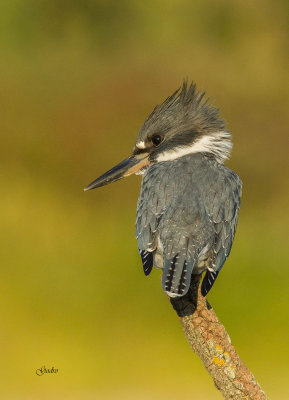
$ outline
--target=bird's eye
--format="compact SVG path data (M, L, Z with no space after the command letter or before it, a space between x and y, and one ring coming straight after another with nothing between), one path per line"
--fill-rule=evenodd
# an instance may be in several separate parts
M154 135L151 140L154 145L154 146L158 146L162 141L163 139L161 135Z

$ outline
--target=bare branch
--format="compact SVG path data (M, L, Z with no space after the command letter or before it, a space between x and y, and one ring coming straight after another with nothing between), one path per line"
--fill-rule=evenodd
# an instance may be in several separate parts
M190 289L187 295L181 298L170 298L171 303L180 318L181 323L185 334L188 341L194 351L201 359L205 367L213 379L216 387L219 389L225 399L230 400L265 400L267 398L252 374L248 369L240 358L231 342L230 338L224 327L219 321L214 311L203 296L201 295L199 285L201 276L193 275Z

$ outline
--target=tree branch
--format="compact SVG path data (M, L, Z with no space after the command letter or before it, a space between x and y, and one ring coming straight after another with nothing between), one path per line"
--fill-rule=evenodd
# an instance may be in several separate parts
M267 398L252 374L245 365L240 358L231 342L230 338L224 327L219 321L214 311L205 298L201 295L199 286L200 282L200 276L196 275L192 275L192 282L188 293L183 298L170 298L170 302L180 318L181 323L188 342L194 351L201 359L206 369L213 379L216 387L219 389L225 399L229 400L265 400Z

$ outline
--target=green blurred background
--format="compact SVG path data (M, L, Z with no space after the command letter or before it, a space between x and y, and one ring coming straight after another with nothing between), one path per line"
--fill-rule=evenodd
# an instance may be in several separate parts
M84 193L82 187L129 154L140 126L155 104L159 103L180 85L184 77L195 80L221 110L233 135L234 149L232 159L226 164L239 174L244 183L242 209L233 250L209 298L241 356L271 399L288 399L288 245L286 241L288 222L287 198L288 192L288 35L288 1L254 0L250 1L178 0L163 1L23 0L0 0L1 60L0 66L1 198L0 342L1 366L0 390L2 399L157 399L221 399L205 369L187 345L178 320L161 288L159 271L154 271L147 279L143 274L134 233L135 210L141 177L132 177L96 191ZM57 375L36 376L35 370L43 365L60 369Z

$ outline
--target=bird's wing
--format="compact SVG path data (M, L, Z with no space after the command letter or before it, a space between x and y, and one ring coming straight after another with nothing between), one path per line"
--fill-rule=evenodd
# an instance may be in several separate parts
M230 252L235 234L238 218L242 185L241 181L237 175L232 171L222 166L222 170L212 180L208 177L211 188L209 192L203 194L205 207L208 215L214 228L214 238L212 258L210 269L207 271L202 283L201 291L203 296L207 295L218 275L218 274Z
M161 180L158 176L157 171L151 168L150 174L144 176L137 206L136 225L136 229L135 233L138 241L138 248L142 259L144 272L146 276L151 272L153 265L153 255L157 245L157 230L161 217L165 211L166 205L170 200L169 196L173 189L170 184L168 175L164 173Z

